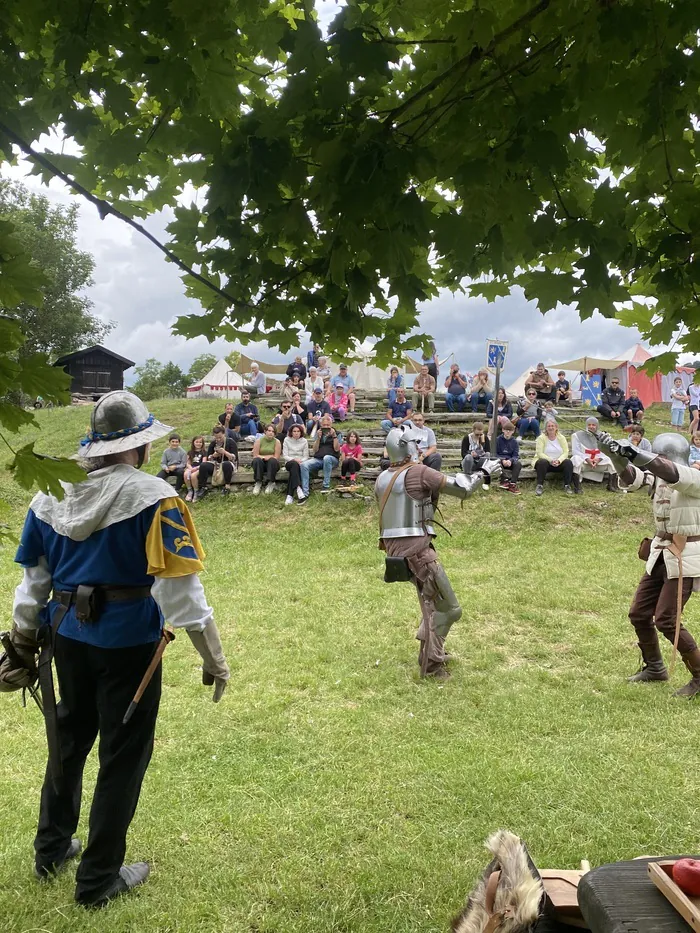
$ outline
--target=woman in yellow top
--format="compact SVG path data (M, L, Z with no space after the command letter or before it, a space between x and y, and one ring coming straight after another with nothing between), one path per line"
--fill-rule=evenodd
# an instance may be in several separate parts
M568 494L572 494L573 464L569 456L568 439L560 432L556 421L548 421L545 426L545 432L537 438L533 466L536 471L537 482L536 495L541 496L544 491L544 481L547 474L551 472L562 473L564 483L564 491Z

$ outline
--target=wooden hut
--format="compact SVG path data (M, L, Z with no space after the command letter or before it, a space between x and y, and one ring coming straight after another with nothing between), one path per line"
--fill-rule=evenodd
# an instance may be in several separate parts
M124 388L124 371L133 366L134 362L98 345L64 355L57 359L53 365L62 367L71 377L71 395L81 395L96 398L108 392Z

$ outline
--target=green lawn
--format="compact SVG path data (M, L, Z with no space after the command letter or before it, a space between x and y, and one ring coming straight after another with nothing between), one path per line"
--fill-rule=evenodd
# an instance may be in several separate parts
M90 915L72 904L72 870L51 886L38 886L32 877L32 843L46 751L37 709L22 710L18 695L0 697L2 833L0 837L0 929L5 933L172 933L394 933L446 931L486 859L482 840L499 826L521 833L540 867L576 867L583 856L595 864L644 854L700 850L700 807L697 790L699 705L673 700L670 685L628 687L623 678L637 668L637 654L626 612L643 564L636 557L637 542L650 528L650 505L646 495L611 495L587 485L584 497L565 497L555 482L539 500L528 483L519 499L497 490L443 507L452 538L441 532L438 549L465 610L448 643L458 656L450 683L422 683L417 676L417 602L410 586L383 584L374 505L314 495L305 509L283 507L283 496L210 496L196 507L196 523L208 554L205 581L232 669L230 689L217 707L199 682L198 658L184 635L168 649L156 749L129 838L128 858L151 860L154 874L140 893ZM43 435L38 448L68 453L87 422L87 408L39 413ZM154 404L155 414L182 429L183 437L210 427L220 404L168 402ZM0 470L0 493L12 503L0 516L18 532L28 500ZM20 577L9 549L0 554L0 591L8 622L13 589ZM699 604L693 599L686 614L689 627L700 635ZM88 802L96 768L93 755L88 764L85 797ZM87 808L79 832L86 838ZM680 667L673 688L685 681Z

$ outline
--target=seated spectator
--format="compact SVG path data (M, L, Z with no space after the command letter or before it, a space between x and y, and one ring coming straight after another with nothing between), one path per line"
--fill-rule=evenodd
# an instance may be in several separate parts
M689 429L691 436L698 431L700 424L700 384L691 382L688 386L687 390L689 399L689 409L690 425Z
M494 392L493 387L490 381L489 373L487 369L480 369L471 386L470 393L472 412L476 413L479 407L483 407L484 411L488 408L488 403L492 401Z
M542 413L545 426L547 422L552 421L556 421L558 413L554 406L554 404L551 400L547 400L544 404L543 412Z
M308 420L306 424L307 432L311 435L312 431L319 428L322 415L331 414L331 410L329 402L324 398L322 389L316 387L313 393L313 397L308 406Z
M453 363L450 368L450 372L444 383L446 390L446 404L448 412L461 412L466 409L467 393L469 389L465 374L461 373L459 367L459 363Z
M474 469L478 470L489 459L490 447L490 441L484 430L483 422L475 421L472 427L472 431L464 436L461 446L462 466L462 472L468 475L472 474Z
M175 478L175 491L179 493L184 483L184 476L187 465L187 453L181 446L181 438L177 433L170 434L168 446L164 451L161 460L161 469L157 475L162 479Z
M356 483L356 475L360 472L362 465L363 450L360 441L359 434L354 429L348 432L346 440L340 447L341 477L345 480L349 477L352 484Z
M264 493L269 494L273 492L275 479L278 471L282 447L280 441L275 435L275 425L271 423L265 426L263 435L256 438L253 448L252 466L255 482L252 492L253 495L260 495L263 483L267 483Z
M291 378L291 384L293 392L297 391L301 394L304 390L304 383L301 379L299 375L295 372Z
M307 373L307 369L302 360L301 355L297 355L294 361L287 366L286 374L291 378L296 374L301 383L301 387L303 388Z
M572 435L571 458L574 471L573 482L575 494L582 492L581 479L586 478L600 483L607 478L607 489L614 492L619 491L618 475L609 457L601 452L596 442L592 444L591 434L595 438L599 429L598 419L590 415L586 420L586 428L584 432L578 431Z
M292 412L298 415L302 418L303 425L307 423L308 417L308 409L306 405L302 403L300 392L296 391L292 397Z
M688 462L689 466L697 470L700 470L700 433L696 432L692 436L690 445ZM634 446L639 446L638 444ZM632 436L631 434L630 441Z
M624 394L620 387L619 378L613 377L610 382L610 385L601 393L601 403L597 408L597 412L606 419L619 424L623 429L627 424L627 419L624 408L625 399Z
M428 370L428 365L421 365L421 371L415 378L413 383L412 402L414 410L425 411L426 405L429 412L434 413L436 383L435 379L431 376Z
M346 417L349 406L349 398L342 383L338 382L334 387L333 392L327 397L327 401L330 407L331 413L335 420L344 421Z
M339 367L339 373L332 381L333 385L337 386L338 382L342 383L348 398L348 411L352 413L355 409L356 400L355 393L355 382L353 377L349 374L347 364L341 363Z
M219 424L214 426L212 433L213 438L207 450L207 456L205 462L201 463L198 476L199 486L196 497L197 500L201 499L207 490L207 485L212 479L218 465L221 465L224 483L222 490L223 495L230 493L233 475L237 468L238 454L236 442L231 436L227 436L225 428Z
M417 438L417 444L420 461L426 466L436 470L440 471L442 464L442 460L441 456L437 451L437 446L435 433L431 428L426 426L423 412L417 411L412 418L413 429L412 436Z
M305 381L306 399L307 405L312 398L315 389L318 388L321 390L321 395L323 396L325 389L323 378L319 375L317 367L313 366L308 369L308 375Z
M515 427L510 421L506 421L501 426L502 433L496 438L496 458L500 461L503 471L500 487L515 494L520 494L518 481L522 466L519 456L519 447L517 439L514 437ZM507 470L510 474L510 480L506 475Z
M266 395L266 376L261 372L257 363L251 362L251 372L245 376L247 381L243 388L247 389L250 395Z
M274 427L276 436L281 445L293 424L300 424L304 428L304 423L300 416L292 411L292 404L291 400L288 401L284 400L281 405L280 412L273 419L272 424Z
M326 356L320 356L318 362L317 375L323 379L325 384L326 381L330 379L330 370L327 358Z
M526 394L529 387L534 389L538 400L555 400L555 384L544 364L540 362L537 365L535 370L531 372L528 380L526 380L525 386Z
M281 394L282 398L291 402L292 396L295 390L292 385L291 377L285 377L282 387Z
M626 430L629 430L630 425L639 424L642 422L645 409L643 404L639 396L637 389L633 388L629 390L629 397L624 402L624 409L628 424Z
M629 437L629 442L641 450L652 451L652 445L645 436L645 429L642 425L637 425L632 428Z
M507 397L505 389L501 386L498 391L497 414L497 422L502 428L505 423L510 423L513 416L512 406ZM490 400L486 409L487 420L493 418L493 409L494 405L493 400Z
M558 378L554 385L555 393L554 404L568 403L571 403L572 393L569 381L566 378L566 374L563 370L558 372Z
M412 414L412 403L405 398L405 391L402 387L396 390L396 400L389 405L386 418L381 421L381 427L384 433L388 433L392 428L400 426L405 423L410 422Z
M301 482L304 498L299 500L299 504L305 504L310 494L310 475L323 468L323 483L322 492L329 492L332 470L338 466L339 460L339 441L338 436L334 428L331 415L325 413L321 420L321 426L317 433L311 450L312 456L301 464Z
M285 505L293 504L293 496L295 491L300 501L304 496L301 484L301 464L309 458L309 449L308 442L301 425L292 425L287 436L284 441L282 452L285 462L285 466L289 475Z
M529 433L533 433L535 438L540 437L540 420L542 416L542 410L537 401L537 394L535 389L529 389L526 393L526 398L519 400L517 411L517 421L518 431L521 441Z
M396 398L396 389L402 387L403 387L403 377L400 373L398 367L392 365L387 382L387 388L388 392L387 401L390 405Z
M250 400L250 393L244 388L241 393L241 402L236 406L234 414L239 418L239 434L241 438L250 436L255 437L259 432L259 415L257 407Z
M196 494L198 487L198 479L199 469L202 463L206 461L205 444L203 434L192 438L191 446L187 456L187 465L184 474L184 480L187 490L186 501L191 502Z
M544 491L544 481L547 474L551 472L562 473L564 483L564 491L568 494L572 494L573 464L569 456L568 444L566 438L560 431L555 421L548 421L544 428L544 433L537 437L535 455L533 462L537 478L536 495L541 496Z
M225 428L227 435L232 437L237 442L240 438L239 430L241 423L241 418L236 413L234 407L233 402L226 402L225 406L225 410L218 418L219 423Z

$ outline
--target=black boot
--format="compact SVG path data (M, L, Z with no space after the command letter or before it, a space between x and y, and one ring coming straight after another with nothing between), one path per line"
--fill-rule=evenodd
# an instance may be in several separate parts
M700 693L700 649L696 647L694 650L687 654L682 656L685 664L691 674L691 680L681 689L675 691L674 696L685 697L690 699Z
M146 881L150 873L150 866L143 861L129 865L121 866L118 877L104 895L96 901L89 902L79 901L82 906L93 909L99 909L105 907L113 899L132 890Z
M607 474L608 476L607 490L613 492L620 492L619 481L619 477L617 472L612 472Z
M669 675L663 660L657 636L654 641L642 642L638 642L642 655L643 662L641 669L634 675L626 679L630 683L645 683L655 681L668 681Z

